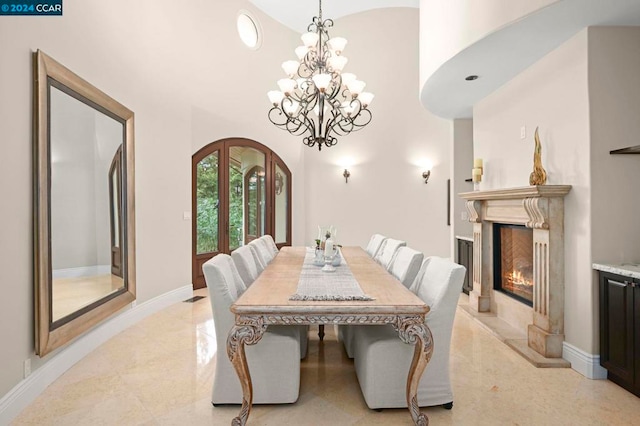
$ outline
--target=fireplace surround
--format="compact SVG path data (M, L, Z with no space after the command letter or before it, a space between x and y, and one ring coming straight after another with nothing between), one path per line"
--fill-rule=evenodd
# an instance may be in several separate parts
M572 188L568 185L545 185L462 193L458 195L465 199L470 221L473 225L473 289L469 295L470 308L480 313L496 311L497 316L505 312L518 312L513 316L522 319L507 322L521 324L527 336L527 346L546 358L561 358L564 336L564 198ZM502 294L494 289L494 276L496 270L493 251L497 245L494 239L494 224L520 225L532 230L533 278L532 308Z

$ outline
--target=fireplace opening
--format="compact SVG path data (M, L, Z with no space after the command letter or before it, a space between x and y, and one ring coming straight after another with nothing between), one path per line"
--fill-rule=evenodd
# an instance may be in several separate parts
M494 289L503 293L528 305L533 307L533 230L521 225L500 224L494 223L494 248L493 252L494 262Z

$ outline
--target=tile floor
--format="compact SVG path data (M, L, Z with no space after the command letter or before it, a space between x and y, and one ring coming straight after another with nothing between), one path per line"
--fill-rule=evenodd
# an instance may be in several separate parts
M209 399L217 353L209 300L205 298L194 303L179 303L145 319L105 343L59 378L13 421L12 425L229 425L239 407L212 407ZM435 407L425 409L432 425L638 425L640 421L640 399L607 380L589 380L570 369L537 369L484 330L466 313L458 309L454 326L451 368L455 398L453 411ZM248 423L255 425L411 425L410 415L406 409L374 411L367 408L360 393L352 362L346 356L331 327L327 327L324 343L318 341L316 327L311 328L308 358L302 362L300 396L296 405L254 406ZM198 290L195 295L206 295L206 291Z

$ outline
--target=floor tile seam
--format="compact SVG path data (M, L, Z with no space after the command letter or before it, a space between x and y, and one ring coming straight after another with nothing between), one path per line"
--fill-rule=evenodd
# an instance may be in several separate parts
M138 403L148 415L150 419L157 423L157 419L152 409L151 411L136 394L130 390L129 386L127 386L126 393L130 394L129 395L129 398L135 398L135 399ZM150 420L148 419L143 422L146 423ZM137 423L140 424L142 423Z

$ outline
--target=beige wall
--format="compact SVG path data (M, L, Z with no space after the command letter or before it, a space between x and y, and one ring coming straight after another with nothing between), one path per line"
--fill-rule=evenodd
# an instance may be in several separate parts
M474 108L474 156L483 158L485 169L481 189L491 189L526 186L533 162L533 131L539 126L542 145L542 162L548 174L548 184L569 184L573 186L565 201L565 331L567 342L589 353L595 352L593 331L596 326L594 314L594 295L592 291L591 221L589 212L591 204L589 99L587 73L587 30L585 29L479 103ZM526 126L527 135L524 140L520 139L520 126Z
M136 150L136 220L138 304L191 283L191 222L183 220L183 212L191 210L191 155L208 143L227 137L245 137L259 141L274 150L286 163L293 174L293 244L307 244L314 236L317 223L338 225L345 243L365 245L372 232L387 232L430 254L449 255L449 232L446 226L446 180L449 174L448 147L451 135L449 123L424 112L418 100L417 9L380 10L339 20L331 34L347 36L348 67L366 80L377 97L373 102L374 120L370 127L341 140L338 146L318 153L269 123L266 116L269 105L266 94L282 75L281 62L293 58L300 37L253 8L247 1L230 0L174 2L167 0L124 1L68 0L62 17L6 17L0 26L0 136L6 161L0 169L0 195L4 208L0 210L0 282L3 292L0 301L0 397L21 381L24 359L31 358L34 371L47 361L34 356L31 203L31 51L42 50L135 112ZM260 19L264 35L263 46L257 52L245 48L236 36L235 19L239 9L249 9ZM336 159L347 155L357 159L349 185L345 185ZM412 163L428 156L435 164L429 186L421 182L422 168ZM395 35L370 30L385 27L390 22L400 23Z
M452 239L452 252L454 256L456 248L454 238L458 236L473 238L473 224L468 221L468 215L465 201L458 196L459 193L473 191L473 183L469 182L465 182L465 180L471 178L471 172L473 165L474 154L473 149L473 120L469 119L455 119L453 122L453 141L451 150L452 183L451 208Z
M543 164L547 171L550 184L570 184L574 187L565 200L565 330L566 341L589 353L598 354L598 300L597 277L590 267L592 262L640 262L640 223L637 219L637 191L635 184L640 181L640 169L636 156L609 155L610 150L638 144L637 135L640 131L640 87L635 79L640 65L640 27L592 27L583 31L478 104L474 109L475 156L485 158L485 174L482 188L486 189L527 185L532 165L532 137L535 126L539 126L543 149ZM524 141L519 138L520 126L526 126L527 136Z
M281 63L296 45L295 34L260 14L265 34L263 49L252 52L241 45L235 29L235 17L239 8L254 9L247 1L183 2L179 8L174 1L65 1L64 17L8 17L0 24L0 51L2 58L0 73L0 133L5 161L0 169L0 195L4 208L0 209L0 283L2 290L0 301L0 395L4 395L21 380L24 360L31 357L34 371L50 358L40 359L34 355L31 201L32 191L31 167L32 51L41 49L82 77L135 112L136 149L137 277L138 304L191 283L191 222L183 220L183 212L191 210L191 155L203 144L228 136L243 136L255 139L271 147L284 159L294 174L294 216L297 224L304 220L298 186L302 182L300 146L272 127L265 116L269 105L265 92L276 82Z
M638 187L640 183L640 158L636 155L610 155L608 151L630 146L640 145L640 85L637 77L640 66L640 27L594 27L589 29L589 61L588 66L590 103L591 148L590 152L592 201L591 205L592 227L591 245L593 262L640 263L640 231ZM595 272L592 283L593 309L597 313L597 280ZM593 333L596 346L598 342L598 328L594 326Z
M640 27L591 27L589 31L589 73L591 144L592 229L593 260L599 262L640 262L640 221L638 216L640 175L640 158L636 155L610 155L608 151L640 144L640 85L637 78L637 72L640 68Z
M330 33L331 36L344 36L349 42L344 53L349 59L348 71L356 73L376 96L371 106L373 120L366 128L340 139L336 146L319 152L315 149L305 149L306 244L310 245L316 237L318 225L335 225L338 229L338 243L365 246L373 233L381 233L390 237L406 240L409 245L430 255L449 256L450 232L446 224L446 182L449 177L449 148L451 141L451 121L440 119L423 109L418 99L418 31L419 19L418 10L397 8L371 11L339 19ZM423 168L419 165L423 159L429 159L434 164L428 186L422 178ZM399 23L390 31L369 31L370 28L382 27L390 22ZM352 175L347 185L342 175L345 162Z

